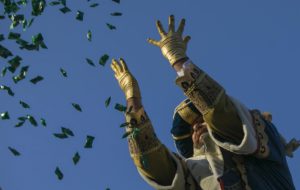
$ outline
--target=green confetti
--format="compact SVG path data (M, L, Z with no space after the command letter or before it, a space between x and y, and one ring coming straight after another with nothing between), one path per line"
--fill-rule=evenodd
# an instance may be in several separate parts
M21 154L15 149L11 147L8 147L8 148L14 156L20 156Z
M116 103L114 108L119 111L121 112L125 112L127 108L127 107L118 103Z
M24 121L19 121L15 126L15 127L19 127L24 126L22 125L26 122Z
M50 2L49 5L52 6L59 5L61 3L57 1L52 1L54 2Z
M79 104L73 103L72 102L72 106L78 111L82 112L82 110Z
M61 74L65 77L67 77L67 72L62 68L60 68L60 70Z
M7 111L2 113L1 112L0 116L2 120L6 120L10 119L9 113Z
M31 107L26 103L22 101L19 102L23 108L28 109Z
M19 75L13 77L13 81L16 83L17 83L25 78L29 68L29 66L25 66L21 68Z
M66 6L66 0L58 0L60 1L62 5Z
M56 175L59 180L62 180L64 176L59 167L56 167L55 172Z
M16 4L18 3L12 2L9 0L3 2L3 0L2 1L5 6L4 8L5 12L3 12L8 14L13 12L16 13L19 9L18 5Z
M32 11L31 13L33 16L37 16L42 14L46 6L46 1L44 0L31 0L32 7Z
M105 103L105 107L108 107L109 106L111 101L111 97L110 97L106 99Z
M1 34L0 37L0 41L3 41L5 38L3 34Z
M25 18L22 22L23 31L26 31L27 25L28 23L26 19Z
M27 5L27 0L21 0L16 3L19 5L25 5L23 6Z
M95 137L88 135L87 134L86 140L86 144L85 142L84 148L92 148L94 139L95 139Z
M41 33L38 34L34 36L32 36L32 41L34 46L35 45L37 48L37 50L39 46L40 47L44 49L47 49L47 46L45 45L43 37Z
M25 18L24 15L20 14L22 15L18 15L12 14L14 15L10 15L10 18L12 22L10 26L10 29L12 29L19 25L20 24L22 24Z
M126 138L131 134L133 133L130 131L129 132L125 132L122 137L122 138Z
M8 67L4 67L1 72L1 77L4 77L6 74Z
M87 34L87 38L90 42L92 39L92 32L89 30Z
M120 0L111 0L114 2L120 4Z
M90 7L93 8L98 6L100 4L96 3L93 3L95 4L91 4Z
M16 43L20 45L20 47L18 48L23 49L30 50L28 51L34 50L38 51L39 50L39 46L37 46L33 44L28 44L30 43L22 39L18 39L17 38Z
M27 119L27 117L18 117L18 120L23 121L25 122Z
M84 21L83 20L84 13L78 10L76 15L76 19L80 21Z
M70 129L63 127L61 127L62 133L67 135L70 136L74 136L74 134Z
M120 12L114 12L109 15L113 16L122 16L122 13Z
M115 26L109 23L106 23L107 27L111 30L115 30L117 28Z
M136 138L140 132L140 129L135 127L134 129L133 127L133 133L132 134L133 138Z
M38 127L38 125L34 117L30 115L27 115L27 118L32 125L36 127L37 125Z
M0 15L0 20L6 19L5 18L5 16L4 15Z
M18 56L15 56L14 58L8 61L8 62L10 65L11 66L7 69L11 72L14 73L15 71L20 65L21 64L20 61L22 61L22 58Z
M73 162L75 166L79 161L80 159L80 156L78 152L77 151L73 157Z
M65 14L69 12L71 12L71 11L68 7L64 7L60 9L61 12Z
M103 66L105 66L106 63L109 58L110 57L106 54L104 54L99 60L99 64Z
M34 22L34 18L31 18L28 23L28 27L27 25L28 29L32 24Z
M122 123L120 126L120 128L122 128L128 126L129 126L130 123L128 122L124 122L126 123Z
M10 32L8 35L8 39L10 39L15 40L20 38L21 34L19 33Z
M86 59L87 63L93 66L95 66L95 65L91 59L87 58Z
M47 126L46 120L42 118L40 120L41 125L45 127Z
M31 83L35 84L43 80L44 78L42 76L38 76L30 80Z
M6 59L8 57L13 55L9 50L0 44L0 56Z
M0 90L6 90L7 92L10 96L14 96L14 92L12 91L10 87L3 85L1 85L0 88Z
M68 136L66 134L62 133L54 133L53 135L58 138L63 139L68 138Z

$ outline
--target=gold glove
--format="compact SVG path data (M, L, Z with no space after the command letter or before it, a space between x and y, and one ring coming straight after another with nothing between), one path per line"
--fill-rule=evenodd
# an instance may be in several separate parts
M159 20L156 23L157 28L159 33L161 37L161 41L158 41L148 38L148 42L161 48L162 54L163 54L165 58L167 58L171 65L173 66L175 62L183 58L187 57L186 54L187 44L191 37L189 36L182 38L182 34L184 29L185 21L185 19L182 19L179 26L177 31L175 31L175 25L174 16L172 15L170 16L169 17L169 29L168 33L165 32Z
M112 61L111 67L114 72L115 76L119 83L119 84L125 95L126 99L127 100L134 97L137 98L141 98L139 87L137 81L134 77L130 72L125 62L121 57L119 62L114 59Z

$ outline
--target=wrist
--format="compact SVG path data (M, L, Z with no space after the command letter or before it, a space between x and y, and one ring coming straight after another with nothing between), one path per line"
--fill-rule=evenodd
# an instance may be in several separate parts
M178 72L181 71L183 67L183 64L190 58L187 57L183 57L185 58L182 58L176 61L173 65L173 67L177 73Z

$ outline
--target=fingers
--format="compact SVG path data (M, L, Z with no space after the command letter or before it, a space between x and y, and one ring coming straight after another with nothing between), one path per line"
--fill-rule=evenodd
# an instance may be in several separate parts
M178 32L181 36L184 30L185 24L185 19L182 19L179 25L177 32L177 34Z
M188 42L189 42L191 38L190 36L185 36L187 37L184 37L183 41L186 46Z
M174 20L174 15L170 15L169 18L169 27L168 31L171 32L169 31L174 32L175 30L175 20L174 22L175 18Z
M123 71L128 71L128 68L126 63L123 58L120 58L120 63Z
M121 69L119 63L114 59L112 59L111 67L115 74L116 75L118 75L121 71Z
M149 38L147 39L148 43L149 43L154 45L160 47L160 42L157 41L153 39Z
M166 32L165 32L161 23L158 19L156 22L156 24L157 28L160 35L162 37L166 36Z

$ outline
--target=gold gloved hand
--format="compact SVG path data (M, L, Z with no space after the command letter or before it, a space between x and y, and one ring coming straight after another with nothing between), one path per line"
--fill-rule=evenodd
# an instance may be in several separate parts
M176 32L175 29L175 25L174 16L172 15L170 16L169 17L169 26L168 33L165 32L159 19L156 23L157 28L159 33L161 37L161 41L158 41L148 38L148 42L161 48L162 53L165 58L169 61L172 66L179 60L183 58L187 57L186 54L187 44L191 37L187 36L183 38L182 35L184 28L185 23L185 19L182 19L178 28Z
M125 95L127 101L130 98L141 98L139 87L137 81L134 77L130 72L125 62L121 57L119 62L114 59L112 60L111 67L114 72L116 78L119 84Z

